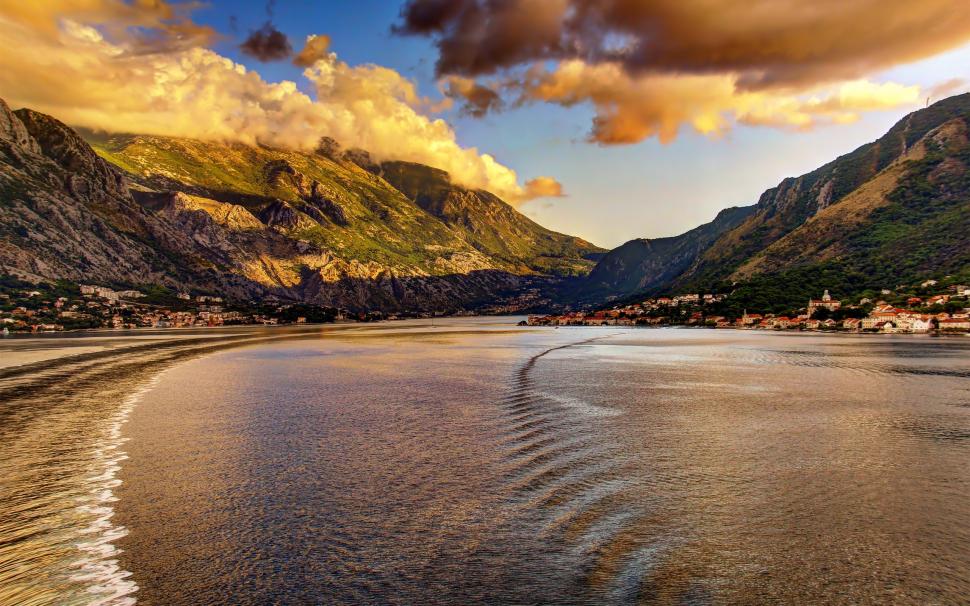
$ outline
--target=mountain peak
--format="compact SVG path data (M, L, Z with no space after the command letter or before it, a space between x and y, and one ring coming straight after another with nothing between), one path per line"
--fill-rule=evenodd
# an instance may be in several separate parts
M40 154L41 150L40 145L33 139L22 121L14 111L12 111L4 100L0 98L0 140L6 141L13 145L17 150L24 151L29 153Z

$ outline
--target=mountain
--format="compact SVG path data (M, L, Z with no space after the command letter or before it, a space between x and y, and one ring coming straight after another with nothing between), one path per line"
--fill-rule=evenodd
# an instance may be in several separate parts
M970 126L970 93L949 98L904 117L884 136L802 177L787 180L762 195L753 216L715 241L691 267L668 286L672 290L735 289L738 305L789 307L826 288L843 297L947 275L965 275L970 279Z
M380 175L424 210L441 220L477 250L486 251L494 258L513 265L524 263L531 270L566 275L584 275L603 251L576 237L567 236L548 230L520 214L493 194L483 190L470 190L454 186L449 180L446 172L427 166L405 162L384 162L380 167Z
M874 295L882 289L893 289L898 285L912 285L927 279L948 277L957 282L970 282L970 149L968 145L968 117L952 119L930 131L893 164L841 201L836 210L820 212L802 225L749 258L727 278L741 285L735 298L743 305L746 300L762 306L771 300L776 305L792 305L792 298L802 299L807 295L828 287L835 295L845 298L868 291Z
M591 302L616 299L664 286L688 269L705 250L721 235L737 226L755 211L755 206L729 208L720 211L713 221L695 228L678 236L652 239L633 239L605 254L589 274L577 283L570 295L573 300L580 302Z
M720 231L712 227L720 221L697 228L704 236L688 243L683 240L696 230L673 239L634 240L607 254L581 284L579 295L600 295L600 301L631 291L647 294L703 292L732 292L731 304L739 309L787 311L804 306L804 300L827 289L843 298L934 277L959 276L970 282L970 93L951 97L908 115L893 126L884 136L798 178L788 178L762 194L755 206L729 210L736 223L723 222Z
M443 171L408 163L376 163L362 150L345 150L326 138L314 153L142 135L109 135L75 131L53 118L25 109L12 112L4 103L0 107L0 234L0 271L122 285L154 284L255 298L271 296L358 309L451 309L487 303L540 279L587 273L600 249L580 239L545 230L490 193L456 186Z

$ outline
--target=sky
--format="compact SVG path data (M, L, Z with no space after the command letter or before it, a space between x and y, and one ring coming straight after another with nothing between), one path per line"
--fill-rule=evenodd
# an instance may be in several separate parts
M80 126L310 148L323 134L381 157L425 162L449 171L457 182L493 191L545 226L612 248L632 238L671 236L711 220L721 208L755 203L760 193L786 177L799 175L882 135L899 118L933 100L970 90L970 16L960 0L826 0L678 1L596 0L398 0L234 2L215 0L191 5L157 0L54 0L0 5L0 95L14 107L29 106Z

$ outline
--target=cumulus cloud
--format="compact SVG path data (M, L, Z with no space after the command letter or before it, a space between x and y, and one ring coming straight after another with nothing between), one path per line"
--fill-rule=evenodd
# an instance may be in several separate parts
M453 129L443 120L430 118L423 112L432 102L418 94L414 83L393 70L374 65L351 66L326 51L325 37L311 38L301 54L306 65L303 74L314 95L303 93L293 81L267 82L260 75L202 46L209 32L178 16L183 9L154 0L140 0L130 4L113 0L73 0L53 6L47 2L6 4L0 10L0 94L15 106L27 106L51 114L71 124L114 132L132 132L262 144L297 149L315 149L322 136L331 136L347 146L368 149L377 159L400 159L428 164L448 171L456 182L470 187L486 189L512 202L528 197L515 172L477 149L459 146ZM157 41L156 52L144 53L146 37ZM191 44L186 32L198 33ZM159 30L145 35L145 27Z
M603 143L626 143L656 135L667 141L686 123L704 132L723 132L732 117L751 124L809 127L817 123L850 121L861 111L887 107L890 99L903 104L915 101L910 87L857 84L875 72L940 53L970 40L970 13L962 0L826 0L812 3L801 0L756 0L744 4L728 0L472 0L406 0L396 32L431 37L439 50L436 68L439 77L472 79L487 75L504 77L503 85L520 103L541 100L563 104L592 103L597 111L592 138ZM591 83L576 79L578 74L593 76Z
M288 58L294 52L286 35L276 29L272 23L267 21L261 28L251 31L246 40L240 45L240 49L243 53L260 61L276 61Z
M526 196L530 198L557 197L564 197L565 195L562 184L553 178L546 176L540 176L526 182L525 186Z
M171 52L209 43L217 36L212 28L195 24L188 16L194 5L168 2L164 0L140 0L133 2L125 2L121 0L64 0L56 5L57 16L52 15L54 8L51 2L6 2L0 9L0 18L10 23L29 28L46 37L56 36L63 20L82 22L96 22L101 24L101 34L108 40L124 40L126 54L147 54Z

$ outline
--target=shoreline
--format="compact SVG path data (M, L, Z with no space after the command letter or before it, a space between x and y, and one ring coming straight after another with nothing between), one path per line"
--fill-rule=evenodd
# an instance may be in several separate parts
M649 330L675 329L690 330L735 331L749 333L778 334L842 335L889 336L923 336L936 338L941 337L970 337L970 332L948 331L926 331L922 332L906 331L891 332L883 331L822 330L808 329L769 329L738 327L733 326L727 327L693 326L685 325L647 325L571 324L563 325L525 324L529 328L552 329L603 328Z

